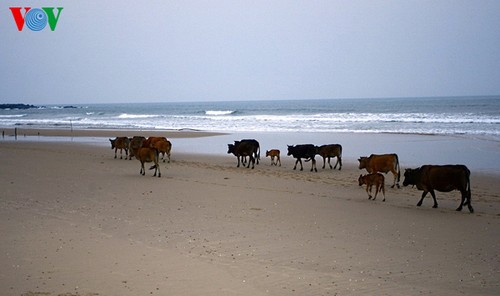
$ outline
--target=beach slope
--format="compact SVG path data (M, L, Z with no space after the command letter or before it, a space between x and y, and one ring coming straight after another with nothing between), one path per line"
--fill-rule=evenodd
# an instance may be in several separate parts
M263 159L255 169L236 168L236 158L229 155L216 156L172 153L172 163L161 163L162 178L152 177L152 171L139 176L139 161L114 159L114 152L108 148L78 143L27 142L3 141L0 145L0 234L0 295L13 295L288 295L498 295L500 291L499 277L500 223L500 179L472 173L472 201L476 213L454 211L459 202L459 192L437 193L440 208L433 210L431 199L426 199L421 207L415 207L422 192L410 187L395 189L386 186L386 202L368 200L366 193L356 182L360 172L354 163L346 162L342 171L321 170L317 173L309 172L310 162L305 164L304 171L293 171L293 161L282 154L282 167L270 166L270 159ZM386 184L392 184L392 176L387 174Z

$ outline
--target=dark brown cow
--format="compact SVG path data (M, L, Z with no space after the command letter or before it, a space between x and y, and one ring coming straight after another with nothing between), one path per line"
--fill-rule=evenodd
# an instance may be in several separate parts
M130 139L129 146L129 160L131 160L134 155L134 150L135 152L138 148L142 147L143 143L146 139L145 137L141 136L134 136L134 137Z
M251 142L239 142L238 145L232 144L228 144L228 154L234 154L237 158L238 162L237 167L241 166L240 165L240 158L242 159L248 155L250 159L248 163L247 168L249 168L251 163L252 165L252 169L254 169L255 163L254 153L255 149L255 145Z
M277 166L279 161L279 166L281 166L280 155L280 150L276 149L273 149L266 151L266 157L270 157L271 159L271 165L275 165Z
M366 169L368 173L372 173L381 172L387 174L390 170L394 176L394 182L392 186L393 189L396 184L399 189L400 173L400 169L399 162L397 154L389 154L377 155L373 154L368 157L361 157L358 159L359 163L359 169Z
M383 175L379 173L371 173L373 174L361 175L360 175L358 179L359 187L366 183L366 191L370 200L373 196L371 194L373 185L375 185L375 195L372 200L375 200L377 196L378 192L382 192L384 197L383 201L385 201L385 192L384 179L385 179Z
M316 146L317 154L321 156L323 159L323 167L322 167L324 170L326 163L326 158L328 158L328 163L331 169L335 169L339 164L339 170L341 170L342 166L342 146L339 144L327 144L329 145ZM333 168L330 162L330 159L336 157L337 157L337 161L334 167Z
M144 163L149 162L153 162L154 164L150 169L150 170L155 169L154 175L155 177L158 171L158 177L161 177L160 166L158 161L159 157L159 153L157 149L153 148L145 147L141 147L134 151L135 158L136 157L141 163L141 167L140 174L144 176L145 174L145 170Z
M128 155L129 141L128 137L116 137L114 140L110 139L109 140L111 144L111 149L115 149L115 160L117 157L117 150L120 149L120 159L122 159L122 150L125 150L126 155L125 159L127 159Z
M406 169L404 176L403 186L414 185L420 190L423 190L422 197L416 206L421 206L424 198L429 191L433 197L434 203L433 208L437 208L438 206L434 190L442 192L449 192L455 190L461 191L461 202L459 206L456 210L461 212L463 205L467 205L470 212L473 213L473 208L471 204L470 171L465 165L425 165L416 169Z

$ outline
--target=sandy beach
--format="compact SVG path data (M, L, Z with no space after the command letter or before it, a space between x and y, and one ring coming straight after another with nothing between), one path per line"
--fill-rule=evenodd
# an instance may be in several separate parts
M317 156L319 172L309 172L310 163L305 163L304 171L292 170L294 161L282 150L282 167L270 166L271 160L262 155L261 162L254 170L236 167L236 158L223 152L218 155L193 153L175 142L190 138L202 144L219 138L210 133L174 132L176 136L166 135L173 141L172 162L161 164L162 178L152 177L152 171L139 175L140 163L136 160L115 160L106 138L100 138L98 144L66 141L0 140L0 226L2 237L0 245L0 294L21 296L46 295L102 295L358 295L500 295L500 175L472 169L472 201L475 213L455 211L460 199L459 192L437 193L439 208L433 210L430 196L420 207L415 206L422 192L410 187L390 188L392 176L386 175L386 199L368 200L365 190L356 183L360 172L354 156L346 158L342 172L321 168L322 162ZM83 136L110 137L106 132L88 132ZM354 143L359 135L349 135Z

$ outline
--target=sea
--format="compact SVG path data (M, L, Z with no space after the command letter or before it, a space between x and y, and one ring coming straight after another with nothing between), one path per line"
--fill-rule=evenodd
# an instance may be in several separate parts
M304 133L317 132L354 133L385 133L439 135L462 135L481 136L500 140L500 96L472 96L464 97L400 98L331 99L315 100L234 101L200 102L130 103L98 104L44 105L29 109L0 109L0 127L9 128L105 129L176 130L187 131L230 132L283 132Z

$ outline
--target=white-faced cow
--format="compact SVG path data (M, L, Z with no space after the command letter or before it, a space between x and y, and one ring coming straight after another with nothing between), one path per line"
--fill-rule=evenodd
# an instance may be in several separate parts
M113 140L114 139L109 139L109 140L111 144L111 149L114 149L115 151L115 160L117 157L117 150L120 149L120 159L122 159L122 150L125 150L126 155L125 159L127 159L128 155L129 141L128 137L117 137Z
M316 146L317 152L315 152L323 158L323 166L322 168L324 169L326 164L326 160L328 157L328 163L330 167L330 169L335 169L339 164L339 170L341 170L342 166L342 146L339 144L327 144L329 145ZM337 157L337 161L334 167L333 168L330 162L330 159L336 157Z
M434 203L433 208L437 208L438 205L434 191L447 192L457 190L461 192L461 202L459 206L456 210L461 211L463 206L467 205L470 212L473 213L473 208L471 204L470 171L465 165L426 165L415 169L406 169L404 176L403 186L414 185L420 190L423 190L422 197L416 206L421 206L424 198L429 191L433 197Z
M373 200L375 200L377 196L378 192L382 192L384 197L383 201L385 201L385 194L384 177L382 174L378 173L371 173L373 174L361 175L359 176L358 180L359 186L366 184L366 191L370 199L372 198L371 191L372 193L372 188L375 184L375 194L373 198Z
M288 151L287 155L296 158L295 166L294 166L293 170L295 170L297 166L297 163L300 163L301 167L301 172L303 169L302 163L301 159L304 158L306 162L308 161L312 161L312 165L311 170L317 172L315 157L316 153L316 148L317 147L312 144L303 144L299 145L288 145Z
M359 169L366 169L368 173L372 173L381 172L387 174L389 171L393 173L394 177L394 182L392 186L393 189L396 184L399 189L400 173L400 169L399 162L397 154L389 154L377 155L373 154L368 157L361 157L358 159L359 163Z

